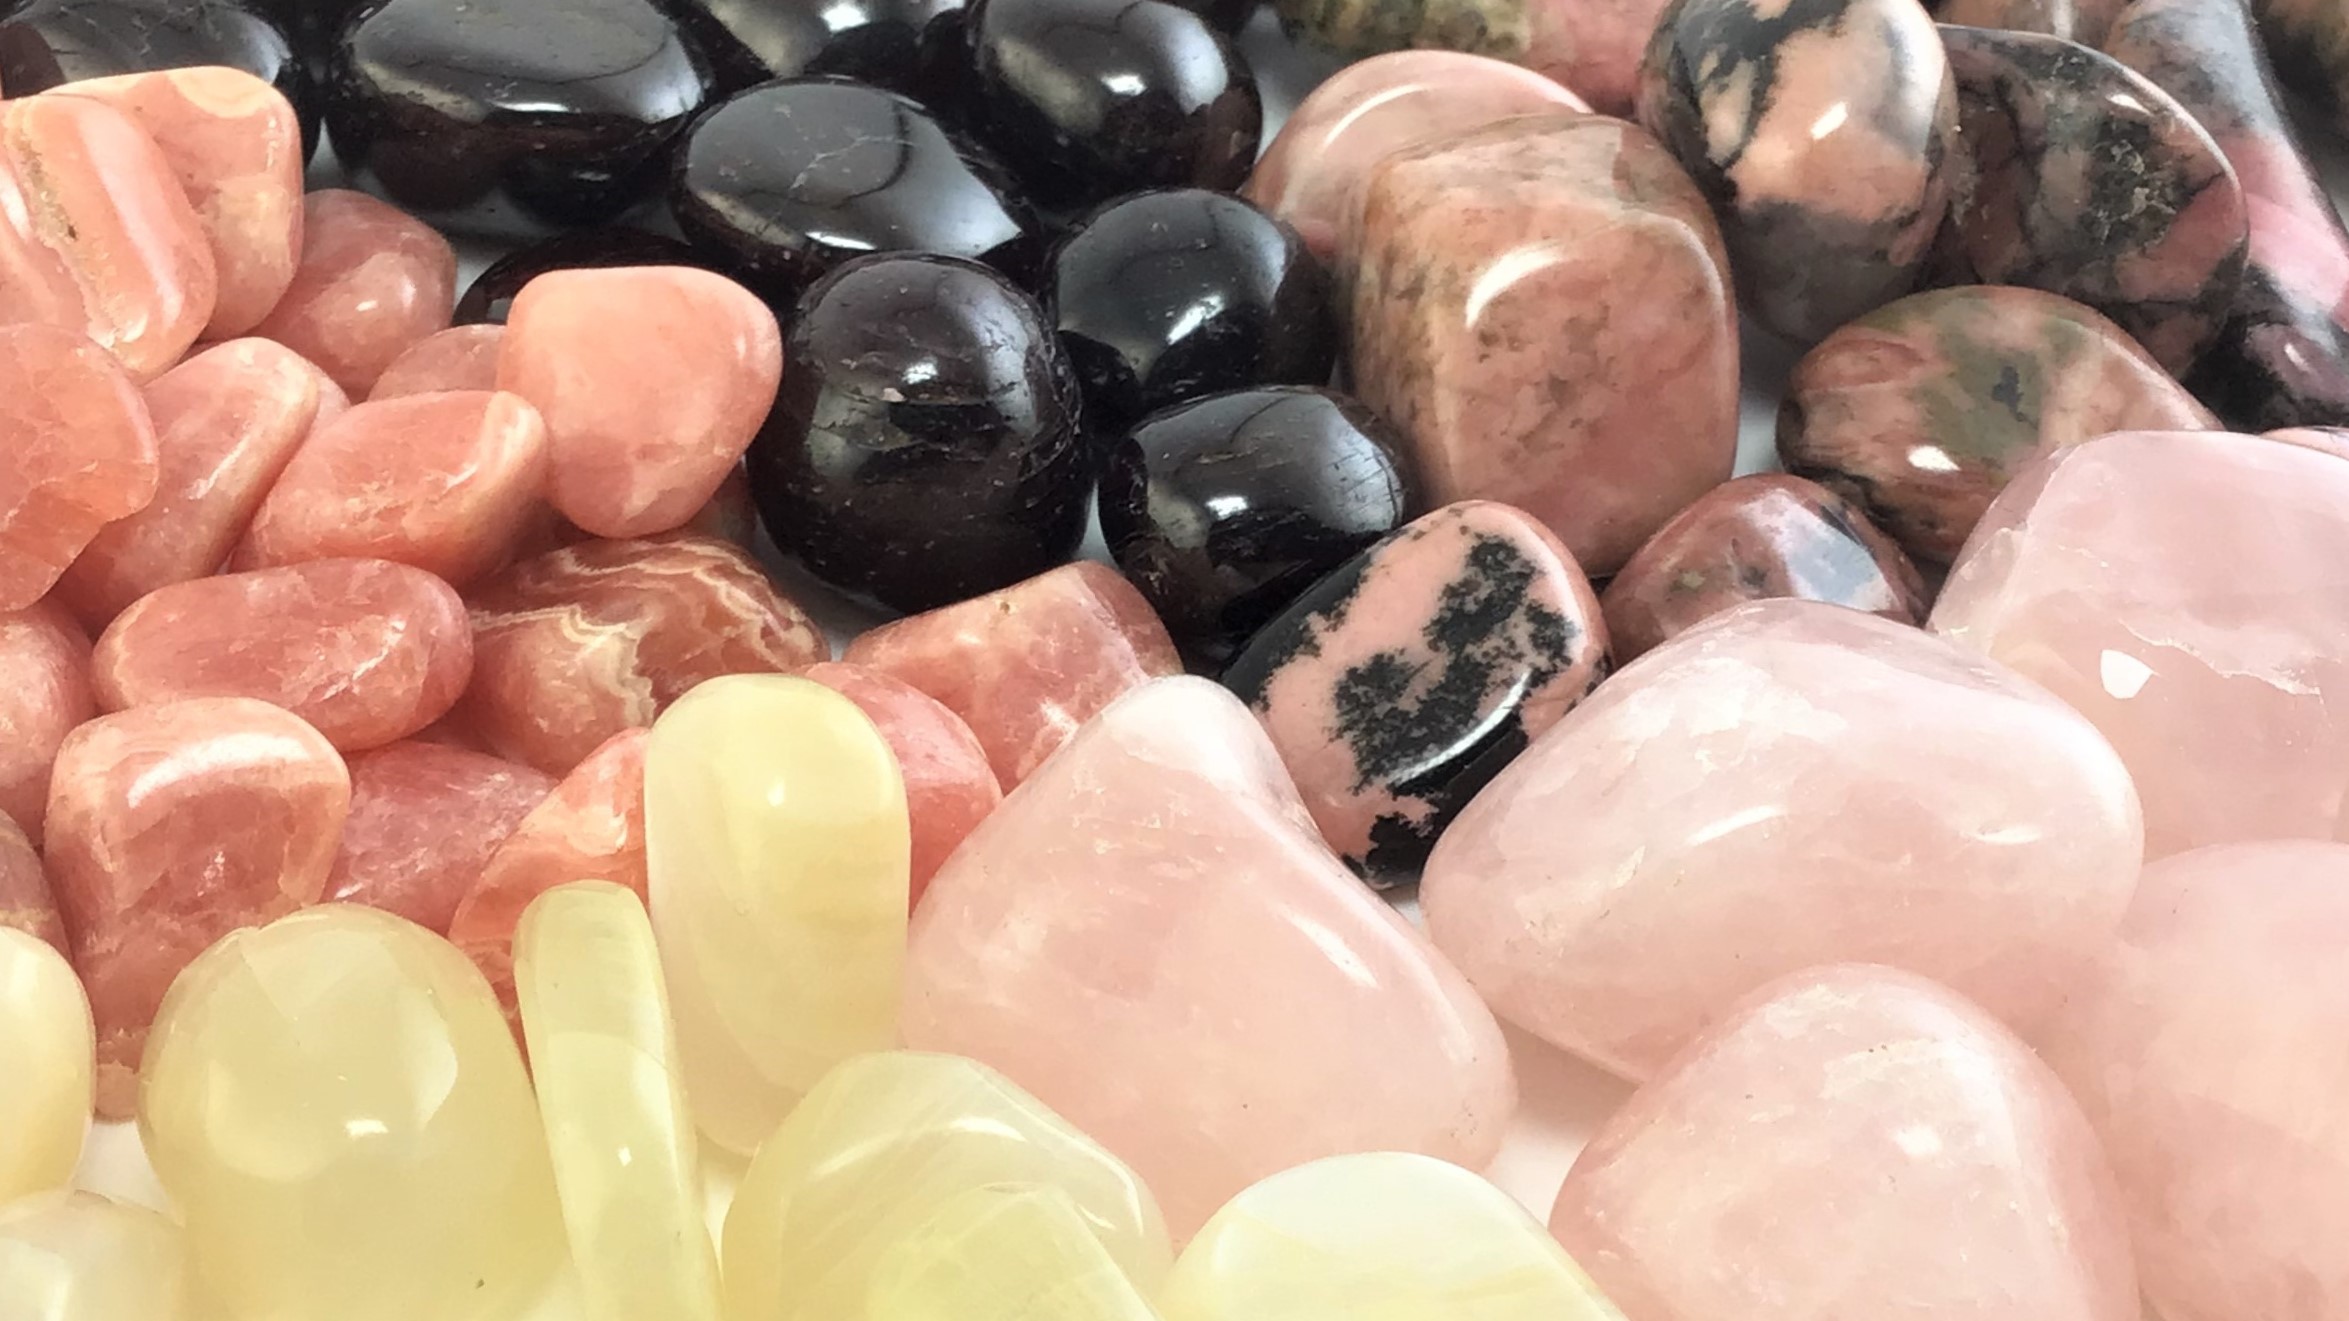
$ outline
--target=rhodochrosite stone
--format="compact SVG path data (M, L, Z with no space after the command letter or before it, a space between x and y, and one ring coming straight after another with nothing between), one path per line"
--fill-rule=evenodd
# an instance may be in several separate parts
M85 632L53 602L44 601L19 611L0 615L0 809L21 826L34 846L42 842L53 760L61 743L72 730L97 712L90 676L91 645Z
M1000 803L1003 793L983 749L962 718L919 690L876 669L824 661L806 670L802 676L848 696L871 719L895 754L904 779L912 836L910 898L917 904L931 877L958 844Z
M1104 710L969 837L933 881L913 927L902 1030L910 1046L964 1053L1000 1069L1130 1162L1152 1184L1178 1236L1198 1227L1224 1200L1258 1178L1314 1157L1360 1150L1415 1150L1474 1166L1495 1154L1516 1095L1500 1031L1464 981L1401 919L1363 888L1321 842L1270 744L1244 705L1206 680L1171 678L1148 685Z
M24 932L0 924L0 1058L9 1066L0 1079L0 1158L0 1207L30 1193L66 1186L73 1174L83 1146L93 1100L93 1029L89 1005L73 968L58 950ZM49 1314L0 1311L0 1315L25 1315L40 1321ZM0 1305L7 1302L7 1290L0 1286Z
M369 400L448 391L488 391L497 389L497 364L506 331L503 324L457 325L417 341L392 362L375 382Z
M373 197L355 191L332 189L309 193L304 200L303 250L292 281L282 299L252 333L281 342L323 368L353 398L364 398L385 369L412 344L447 326L455 294L456 259L448 241L426 224Z
M1922 1321L2138 1321L2140 1309L2120 1197L2094 1135L2065 1089L2027 1047L1977 1008L1933 983L1885 969L1846 965L1797 974L1758 992L1616 1111L1575 1161L1550 1218L1550 1229L1626 1314L1641 1321L1824 1321L1897 1316Z
M0 1315L48 1321L202 1321L192 1291L184 1234L169 1218L152 1210L81 1191L44 1193L0 1208Z
M437 932L446 932L461 902L482 878L489 860L556 785L553 779L533 769L467 749L403 740L349 759L353 797L324 897L384 909Z
M1992 506L1953 571L1931 619L1933 630L2032 677L2093 721L2121 754L2145 803L2147 855L2157 857L2206 844L2268 838L2341 838L2349 827L2349 580L2349 463L2319 450L2222 433L2121 433L2066 450L2025 471Z
M13 820L0 812L0 927L14 929L42 940L64 953L69 951L68 940L39 851Z
M2112 936L2140 864L2139 806L2120 759L2088 723L2031 683L1916 629L1815 602L1772 600L1742 606L1662 646L1602 687L1500 775L1437 843L1420 892L1430 932L1500 1013L1548 1040L1633 1079L1646 1077L1748 991L1775 976L1820 963L1872 960L1937 977L2018 1024L2051 1009L2065 984Z
M7 436L9 463L0 466L0 610L21 610L41 599L105 523L140 510L155 496L158 484L157 442L146 407L117 361L80 333L42 325L0 325L0 435Z

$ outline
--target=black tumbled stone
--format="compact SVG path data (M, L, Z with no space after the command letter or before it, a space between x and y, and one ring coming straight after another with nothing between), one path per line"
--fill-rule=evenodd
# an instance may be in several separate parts
M957 97L967 62L963 21L965 0L655 0L678 20L709 56L725 91L731 92L769 80L814 75L840 75L891 88L937 107Z
M513 250L483 270L457 302L451 322L458 325L506 321L514 297L536 276L558 270L660 265L706 267L710 265L695 249L680 240L638 229L614 227L562 235Z
M243 70L272 83L294 106L303 128L305 149L315 150L320 134L320 89L288 35L265 9L231 0L28 0L9 9L0 21L0 87L10 97L24 96L81 79L216 64Z

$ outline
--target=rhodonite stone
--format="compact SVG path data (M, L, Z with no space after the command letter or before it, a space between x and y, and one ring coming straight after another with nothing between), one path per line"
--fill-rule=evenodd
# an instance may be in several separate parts
M868 1305L869 1315L889 1321L1156 1321L1156 1314L1098 1237L1081 1209L1066 1192L1044 1185L1001 1184L972 1189L945 1200L925 1222L896 1241L874 1268Z
M2095 48L2100 47L2125 0L1926 0L1926 8L1943 24L2047 34Z
M1276 746L1325 841L1374 886L1408 884L1452 815L1505 765L1590 691L1608 671L1608 641L1598 601L1574 559L1541 525L1509 506L1468 501L1426 515L1348 562L1310 589L1254 637L1223 674L1224 684L1252 707Z
M808 668L801 676L847 696L875 724L897 759L906 792L911 839L909 900L917 905L932 876L961 842L1002 800L1003 792L982 747L965 722L950 709L908 684L872 668L827 661Z
M1113 569L1082 560L993 593L871 629L850 642L842 660L880 670L934 697L968 724L1007 791L1055 753L1078 728L1127 691L1183 669L1176 648L1145 599Z
M49 801L45 854L53 887L73 940L74 960L90 996L98 1033L98 1114L108 1119L131 1114L142 1046L165 991L193 958L234 929L272 920L319 899L350 800L348 774L331 744L298 717L261 701L232 697L194 699L102 716L75 729L59 750Z
M1068 561L1080 547L1096 467L1082 428L1078 378L1038 303L993 271L970 262L938 256L873 257L844 267L807 292L791 330L777 405L750 448L749 484L776 544L829 584L902 611L939 607L1015 583Z
M2349 428L2290 428L2264 433L2267 438L2343 457L2349 457Z
M1668 154L1639 128L1595 115L1518 118L1391 158L1372 171L1352 299L1352 378L1364 402L1406 433L1432 502L1490 498L1520 507L1549 525L1592 573L1609 574L1673 513L1732 473L1738 406L1738 340L1725 259L1707 205Z
M497 1006L475 970L448 944L404 920L366 908L328 904L225 939L187 969L164 1006L146 1062L138 1119L145 1149L185 1223L201 1284L238 1317L340 1317L355 1321L489 1321L518 1314L562 1258L545 1142L524 1070Z
M1747 601L1776 598L1814 600L1872 613L1903 624L1920 625L1931 602L1919 573L1900 548L1848 500L1809 481L1784 474L1754 474L1721 485L1684 510L1645 544L1610 582L1602 598L1613 657L1624 663L1715 615Z
M43 601L19 611L0 613L0 811L20 826L36 847L42 842L52 767L59 746L71 731L97 713L90 675L91 643L86 631L53 601Z
M2216 425L2208 412L2117 326L2087 307L2041 291L1984 286L1927 292L1895 302L1835 332L1810 351L1792 370L1777 424L1777 449L1786 468L1847 497L1921 562L1945 564L1954 558L1989 504L2016 471L2036 457L2118 429L2204 429Z
M448 325L457 263L448 241L423 222L361 192L329 188L305 196L302 255L287 293L253 333L280 342L322 368L351 397L364 399L378 377L409 346Z
M1423 503L1404 442L1366 407L1324 389L1277 387L1223 393L1156 414L1110 447L1097 499L1101 526L1113 558L1152 604L1185 654L1213 669L1228 663L1247 640L1316 581L1420 512Z
M306 159L320 137L320 107L317 83L297 53L279 16L238 0L25 0L0 19L0 85L11 97L22 97L74 81L174 69L220 66L241 70L273 85L298 110ZM321 9L346 0L277 0Z
M523 561L483 583L470 597L476 648L474 678L460 710L493 751L553 774L566 774L598 746L626 729L649 727L659 712L703 680L727 674L796 671L824 658L826 640L803 611L777 591L749 555L730 544L694 535L649 542L588 542Z
M1363 55L1414 47L1468 52L1527 67L1572 89L1602 111L1619 115L1632 107L1644 49L1667 6L1664 0L1614 0L1601 4L1579 4L1564 0L1439 0L1435 3L1403 3L1396 0L1274 0L1287 30L1345 55Z
M684 1068L701 1130L728 1151L754 1151L831 1065L895 1043L908 907L909 833L907 802L894 754L869 719L849 699L817 683L781 675L740 675L711 680L685 696L656 722L645 750L645 830L651 911L677 1019Z
M81 1191L58 1191L0 1207L0 1314L50 1321L200 1321L204 1314L193 1295L184 1235L173 1221L156 1211Z
M1157 1193L1178 1238L1196 1230L1223 1201L1263 1176L1321 1156L1368 1150L1416 1151L1476 1167L1496 1153L1516 1097L1506 1048L1494 1022L1466 984L1417 932L1356 882L1317 838L1273 747L1242 705L1207 681L1177 676L1142 687L1099 714L974 832L935 878L913 923L901 1031L912 1048L960 1052L998 1068L1133 1165Z
M499 360L498 386L533 403L545 419L551 457L546 497L568 520L598 537L641 537L680 527L715 494L773 406L783 363L780 331L773 313L740 285L709 272L686 267L563 270L538 277L517 297Z
M2095 440L2040 461L1994 502L1936 604L1930 626L1953 641L2017 669L2086 715L2120 752L2144 801L2147 855L2156 858L2201 845L2273 838L2338 838L2349 831L2349 728L2331 715L2336 693L2349 692L2349 581L2335 567L2349 550L2349 463L2308 448L2219 433L2122 433Z
M92 659L93 685L101 706L110 711L204 697L252 697L294 712L344 752L376 747L419 731L448 712L465 689L472 667L472 644L464 602L450 586L429 574L382 560L332 559L173 584L144 597L119 616L97 640Z
M2326 113L2336 128L2349 120L2349 19L2329 6L2304 0L2256 0L2250 7L2279 81Z
M457 391L494 391L497 387L497 368L505 333L502 323L457 325L414 343L389 365L375 383L368 397L372 401L411 395Z
M556 780L536 770L481 753L440 744L403 740L350 758L351 804L323 897L329 901L361 904L389 911L436 932L447 932L462 900L475 890L489 861L555 787Z
M1756 993L1610 1117L1575 1162L1549 1220L1552 1232L1628 1315L1646 1321L1785 1321L1895 1315L1933 1321L2136 1321L2141 1314L2120 1195L2081 1110L2029 1048L1971 1004L1928 981L1880 968L1841 965L1790 976Z
M1808 344L1855 317L1914 289L1947 209L1959 158L1957 102L1939 34L1918 0L1829 0L1791 12L1766 0L1678 0L1665 10L1646 56L1638 96L1638 119L1673 151L1717 210L1744 310L1783 336Z
M515 248L482 269L458 300L452 319L458 327L484 323L504 324L508 320L514 298L537 276L556 270L646 266L692 266L709 264L690 245L670 237L620 225L562 234Z
M0 1130L9 1136L0 1146L0 1207L33 1193L64 1187L71 1180L82 1151L93 1100L93 1030L90 1009L74 969L59 950L32 935L0 921L0 1057L9 1060L8 1074L0 1083ZM52 1312L9 1313L43 1320ZM9 1299L8 1285L0 1283L0 1305ZM8 1238L5 1222L0 1222L0 1244ZM8 1280L9 1269L0 1264L0 1281ZM0 1263L7 1260L7 1248L0 1245Z
M1819 603L1775 599L1743 605L1649 653L1554 726L1459 815L1429 858L1420 894L1429 932L1500 1014L1541 1037L1633 1080L1650 1077L1750 991L1775 976L1819 964L1867 960L1934 977L2019 1027L2041 1018L2117 927L2143 854L2140 806L2121 759L2085 720L2024 679L1917 629Z
M71 948L56 905L38 848L13 819L0 812L0 927L13 929L47 942L63 954Z
M811 75L838 75L889 88L942 108L955 99L968 75L963 0L658 0L707 54L724 89L738 89L773 80Z
M9 461L0 471L0 610L23 610L39 601L105 525L144 508L158 493L158 443L147 407L116 359L80 333L45 325L0 325L0 434L7 437Z

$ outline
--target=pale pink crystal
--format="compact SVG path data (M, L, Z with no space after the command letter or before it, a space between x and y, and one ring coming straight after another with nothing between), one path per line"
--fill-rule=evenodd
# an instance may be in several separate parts
M21 610L42 598L106 523L136 512L153 500L158 486L158 446L146 406L116 360L81 334L44 325L0 325L0 435L6 438L8 462L0 465L0 610Z
M374 384L368 399L379 400L409 395L455 391L488 391L497 389L497 364L506 328L496 323L449 327L415 343L390 364Z
M437 932L446 932L461 900L478 884L490 859L555 786L555 780L531 768L466 749L409 740L398 742L350 758L351 805L324 895L328 901L360 903L390 911Z
M70 955L70 948L63 922L47 879L41 855L22 828L9 816L0 812L0 926L21 930Z
M802 676L848 696L874 723L898 760L904 783L912 836L910 901L918 904L931 878L964 838L1000 804L1003 794L983 748L965 722L942 704L903 681L868 667L825 661L809 668Z
M302 256L286 295L252 333L279 341L325 369L349 395L363 399L385 369L410 345L447 326L454 299L456 260L449 243L430 226L366 194L345 190L322 190L306 196Z
M74 728L98 713L90 675L91 644L84 630L52 601L43 601L23 610L0 615L0 810L13 819L37 847L42 841L52 765L61 743Z

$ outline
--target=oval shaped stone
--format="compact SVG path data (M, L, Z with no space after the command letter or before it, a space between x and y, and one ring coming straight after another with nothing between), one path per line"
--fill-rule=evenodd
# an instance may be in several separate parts
M452 318L457 326L485 323L503 324L509 319L513 299L536 277L557 270L645 266L691 266L712 264L693 247L677 239L623 226L613 226L561 234L512 249L484 268L459 299Z
M349 0L92 0L24 0L0 20L0 83L11 97L23 97L76 81L155 71L220 66L241 70L271 84L295 106L302 130L304 159L314 153L321 134L319 88L295 43L294 18L350 5Z
M47 879L41 853L12 818L0 811L0 925L40 939L62 953L71 951L68 938Z
M53 601L42 601L24 610L0 614L0 810L17 823L36 847L42 842L53 764L60 746L70 732L98 713L90 675L91 642L84 630Z
M59 1191L0 1206L0 1314L50 1321L200 1321L184 1235L170 1219L152 1210L81 1191Z
M1644 52L1666 0L1623 0L1597 5L1555 0L1275 0L1286 30L1351 57L1416 47L1469 52L1526 67L1571 88L1604 113L1621 116L1631 108Z
M447 326L455 290L456 258L447 240L421 221L364 193L326 188L305 196L302 255L287 293L252 333L280 342L323 368L349 396L364 399L384 370L413 343Z
M0 472L0 610L24 610L40 600L107 523L139 511L155 497L159 483L158 443L146 405L115 358L79 333L45 325L0 325L0 434L8 435L10 461Z
M969 1190L943 1202L921 1226L896 1241L874 1269L869 1303L871 1314L897 1321L1154 1321L1156 1314L1099 1239L1074 1200L1059 1188L1030 1184L998 1184Z
M426 337L410 346L384 370L368 396L370 402L403 396L454 391L494 391L497 387L497 366L505 334L503 324L458 325Z
M730 89L811 74L837 75L886 87L929 103L951 100L968 77L963 0L691 0L669 0L667 6L717 68L721 86Z
M1925 0L1928 9L1940 23L2030 33L2042 33L2079 43L2091 49L2101 47L2117 14L2128 0Z
M94 1031L90 1007L74 969L58 949L28 933L0 923L0 1055L11 1063L6 1079L0 1081L0 1127L9 1137L0 1147L0 1207L31 1194L67 1186L80 1159L93 1103ZM9 1298L7 1265L0 1264L0 1305ZM44 1318L52 1313L38 1310L25 1315ZM0 1244L9 1236L0 1222ZM0 1246L0 1263L8 1252Z
M810 667L801 676L847 696L875 724L898 760L907 798L911 839L909 900L917 906L930 879L966 836L1000 803L1004 794L979 742L966 723L950 709L905 682L868 667L825 661Z
M404 739L349 758L353 798L323 897L326 901L360 904L391 912L435 932L447 932L459 905L481 880L489 860L556 785L553 778L530 768L463 748Z

